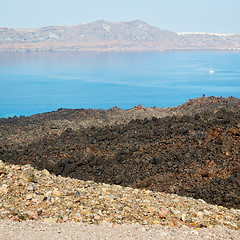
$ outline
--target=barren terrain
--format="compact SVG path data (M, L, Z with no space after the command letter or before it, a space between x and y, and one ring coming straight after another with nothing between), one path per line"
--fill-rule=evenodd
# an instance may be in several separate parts
M25 117L0 119L0 220L0 239L28 239L195 239L239 239L240 211L240 100L232 97L226 98L204 97L189 100L183 105L171 108L144 108L140 105L128 110L123 110L116 107L108 110L78 109L62 109L52 112Z

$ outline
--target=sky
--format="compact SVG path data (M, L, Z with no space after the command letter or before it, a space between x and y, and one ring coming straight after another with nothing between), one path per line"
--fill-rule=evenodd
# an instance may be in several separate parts
M107 21L129 21L138 19L144 21L150 25L176 32L202 32L225 33L240 33L240 0L114 0L25 0L0 0L0 26L14 28L37 28L52 25L72 25L92 22L99 19L103 19Z

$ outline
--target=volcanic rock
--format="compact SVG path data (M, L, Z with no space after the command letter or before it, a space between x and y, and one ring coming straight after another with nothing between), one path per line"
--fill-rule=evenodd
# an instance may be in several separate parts
M0 157L5 163L18 164L30 164L39 169L47 169L45 177L50 173L79 179L111 184L118 184L128 187L147 189L158 192L167 192L202 199L209 203L215 204L231 208L240 208L240 159L239 155L240 151L239 126L240 113L239 109L240 101L236 98L227 98L203 97L191 100L180 106L169 109L147 108L139 107L125 111L117 108L106 110L73 110L61 109L55 112L35 115L27 118L23 117L17 118L1 119ZM54 129L58 134L49 134L50 129ZM62 193L59 189L55 192L61 197ZM30 182L37 180L33 176ZM52 201L51 193L48 200ZM5 170L1 170L3 176ZM21 142L24 137L25 142Z

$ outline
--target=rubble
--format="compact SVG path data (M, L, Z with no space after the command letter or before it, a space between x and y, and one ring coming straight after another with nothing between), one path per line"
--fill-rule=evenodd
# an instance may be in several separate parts
M122 187L118 185L110 185L103 183L97 183L90 181L84 181L67 177L67 178L50 174L44 170L39 171L29 166L5 164L0 160L0 166L5 169L5 174L0 176L0 186L8 189L8 192L0 192L1 199L0 210L0 219L10 219L14 221L36 220L48 223L77 222L100 225L111 224L125 224L158 225L176 227L180 227L185 226L197 229L202 228L208 228L223 227L231 229L238 230L240 226L240 210L234 209L229 209L220 206L208 204L204 200L178 196L175 194L171 194L146 190L135 189L128 187ZM30 168L36 178L33 189L28 189L29 184L33 183L24 182L21 176L26 170Z

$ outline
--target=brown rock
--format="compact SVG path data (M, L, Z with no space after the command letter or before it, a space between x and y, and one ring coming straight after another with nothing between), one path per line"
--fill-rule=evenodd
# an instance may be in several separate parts
M96 215L95 217L94 215L94 220L97 221L98 221L102 218L98 215Z
M175 227L175 223L174 225L173 221L169 221L168 225L172 227Z
M232 134L238 136L240 136L240 129L236 128L230 128L228 131Z
M207 142L208 141L212 141L210 140L217 141L222 141L222 135L221 137L222 132L220 128L214 127L209 131L208 138Z
M0 177L2 175L6 175L6 171L4 167L0 165Z

